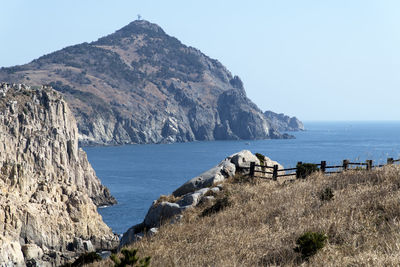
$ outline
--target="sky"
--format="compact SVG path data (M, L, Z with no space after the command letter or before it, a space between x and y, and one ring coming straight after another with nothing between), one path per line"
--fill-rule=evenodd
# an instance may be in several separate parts
M367 120L400 120L400 0L262 0L244 1L206 0L198 1L184 0L112 0L0 0L0 68L26 63L45 54L79 43L93 41L126 25L141 15L143 19L158 24L169 34L177 38L184 44L198 48L207 55L218 60L243 81L248 97L262 109L295 116L304 121Z

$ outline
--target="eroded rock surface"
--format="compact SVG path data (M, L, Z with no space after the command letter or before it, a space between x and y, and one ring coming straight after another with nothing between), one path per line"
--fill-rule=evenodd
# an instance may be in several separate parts
M114 204L115 200L97 178L82 149L78 148L78 131L74 117L59 93L48 87L33 88L23 85L12 85L1 83L0 88L0 231L0 266L24 265L26 263L44 265L58 265L77 256L78 251L74 246L74 240L79 237L88 250L99 249L112 249L118 245L118 239L97 212L96 205Z

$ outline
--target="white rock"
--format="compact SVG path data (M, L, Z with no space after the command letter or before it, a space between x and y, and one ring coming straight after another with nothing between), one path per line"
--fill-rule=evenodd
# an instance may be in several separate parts
M19 242L13 241L9 242L8 242L1 244L0 242L0 266L11 266L25 266L24 261L24 257Z
M88 252L92 252L96 250L95 249L92 244L90 240L86 240L88 241L83 241L83 246L84 250Z
M220 192L222 190L218 187L214 187L210 189L214 194L216 194Z
M27 244L22 246L22 251L24 256L26 260L37 259L41 259L41 258L43 255L43 250L35 244Z
M248 150L243 150L238 153L234 154L229 158L231 158L231 162L237 167L235 168L249 168L251 162L255 162L255 164L259 165L260 163L259 159L253 154Z
M152 228L147 232L148 236L152 236L158 232L158 228L154 227Z

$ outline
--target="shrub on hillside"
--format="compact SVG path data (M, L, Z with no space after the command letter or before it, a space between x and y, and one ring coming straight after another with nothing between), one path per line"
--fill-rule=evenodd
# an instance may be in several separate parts
M202 214L201 215L202 217L209 216L209 215L217 213L221 211L227 207L231 205L231 203L228 196L226 195L222 198L220 198L216 200L215 204L203 210Z
M138 259L140 258L136 255L137 253L137 249L122 249L121 253L123 254L121 258L118 258L116 254L112 254L110 258L114 262L115 266L116 267L134 266L138 267L146 267L150 266L150 261L151 257L146 257L142 259Z
M297 164L296 169L297 167L297 171L296 171L298 179L299 178L305 178L314 172L320 171L319 170L316 164L308 163L300 163L302 164Z
M297 247L294 248L294 251L302 254L302 258L306 260L310 257L314 255L321 249L324 247L327 239L327 237L324 233L318 232L306 232L297 239L296 242Z
M329 201L333 199L334 195L332 188L328 187L324 189L320 194L320 200L323 201Z
M264 161L265 157L264 155L260 153L256 153L255 156L259 159L260 163L260 165L264 165Z

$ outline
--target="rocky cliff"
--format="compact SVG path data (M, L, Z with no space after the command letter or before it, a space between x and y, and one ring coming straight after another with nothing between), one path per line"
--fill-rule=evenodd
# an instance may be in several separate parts
M143 20L138 20L109 35L94 42L75 45L41 57L25 65L0 69L0 80L16 83L21 82L32 84L49 84L62 93L74 112L78 125L80 141L84 144L112 144L182 142L198 140L249 139L286 138L275 129L271 128L269 122L258 107L247 98L243 84L239 77L233 75L218 61L210 58L194 48L185 45L175 38L168 35L157 25Z
M23 85L12 85L0 83L0 232L0 266L17 266L26 264L57 265L75 257L79 252L97 249L111 249L118 244L118 240L97 212L96 205L111 204L116 202L107 189L100 183L87 159L84 151L78 147L78 131L75 120L68 106L59 93L47 87L33 88Z
M272 128L279 132L290 131L304 131L305 129L303 123L295 117L290 117L282 113L279 114L271 111L267 111L263 113L265 117L269 122Z

